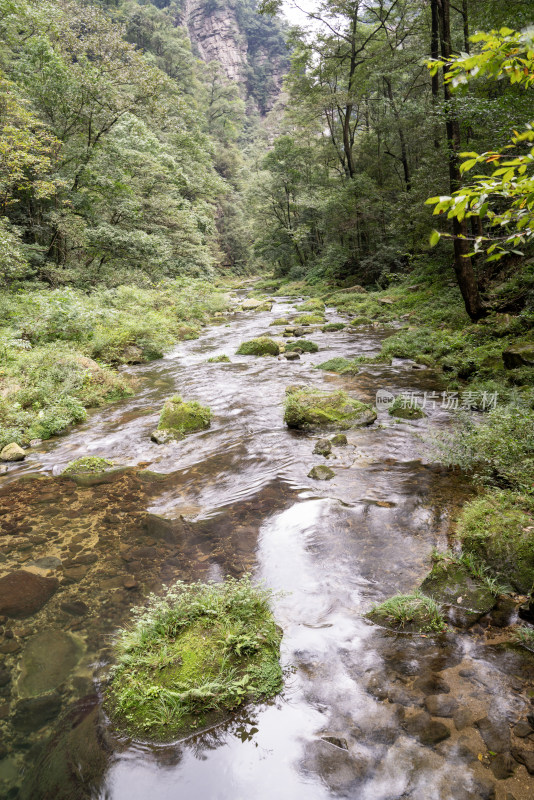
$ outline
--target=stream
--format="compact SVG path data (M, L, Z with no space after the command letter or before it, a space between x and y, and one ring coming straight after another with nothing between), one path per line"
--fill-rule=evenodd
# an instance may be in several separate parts
M439 375L406 361L363 366L357 376L344 377L314 369L314 365L334 357L376 354L391 327L362 327L324 333L318 325L306 337L319 344L319 352L292 360L234 355L240 343L264 333L277 338L284 328L268 327L274 318L291 316L300 300L280 297L269 312L235 312L204 331L198 340L182 342L162 360L126 369L139 382L135 397L97 411L69 434L44 443L0 478L0 576L19 570L37 577L13 599L24 605L33 591L37 610L0 623L0 797L27 800L148 800L324 800L341 797L363 800L533 800L534 779L521 764L507 765L505 754L515 745L533 749L534 737L518 738L510 728L534 710L534 660L531 654L505 644L497 614L468 631L451 631L438 637L394 634L367 621L364 613L391 594L413 590L428 572L432 548L447 549L455 512L474 492L467 479L424 459L420 435L428 426L447 427L450 415L437 404L423 420L396 421L382 409L374 426L347 432L348 442L327 459L312 453L317 435L290 430L282 423L285 387L295 383L345 389L357 398L373 403L377 391L440 391ZM175 580L217 580L247 572L278 591L273 612L283 631L284 692L270 702L246 708L218 727L165 746L131 741L113 732L101 709L101 681L111 657L112 632L128 621L131 607ZM175 393L211 406L212 428L160 446L149 440L164 400ZM59 476L68 461L84 456L103 456L133 469L115 472L106 483L83 487ZM308 473L315 464L328 464L336 473L331 481L310 480ZM424 710L427 696L441 697L441 707L430 717ZM209 356L227 353L233 363L206 363ZM327 322L348 321L332 309L327 309Z

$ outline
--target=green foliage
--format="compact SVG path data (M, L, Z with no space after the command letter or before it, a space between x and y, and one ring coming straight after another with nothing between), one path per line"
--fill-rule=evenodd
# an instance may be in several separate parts
M342 323L328 323L322 327L322 331L325 332L334 332L342 330L346 327L346 324Z
M239 347L236 352L239 355L270 356L277 356L281 352L278 343L268 337L260 337L242 343Z
M82 457L68 463L66 468L62 472L63 475L74 475L93 474L102 472L113 466L113 462L108 459L100 457Z
M230 363L231 359L226 355L225 354L221 354L221 355L211 357L206 361L209 363Z
M534 504L531 496L523 494L498 491L494 491L485 494L465 505L458 520L456 535L466 553L471 554L482 562L494 572L502 576L522 593L529 593L534 587Z
M133 610L133 625L118 632L115 642L116 663L107 693L105 704L114 721L128 733L158 740L166 740L220 717L226 711L235 709L245 703L270 697L282 689L282 674L279 661L281 633L270 611L272 593L267 589L253 585L247 576L239 580L229 579L219 584L176 584L161 597L150 594L147 605Z
M515 641L522 645L528 649L534 652L534 628L526 626L519 626L513 630L512 635Z
M417 590L410 594L399 594L394 596L374 607L368 615L370 619L402 630L423 633L441 633L447 628L439 605L431 598Z

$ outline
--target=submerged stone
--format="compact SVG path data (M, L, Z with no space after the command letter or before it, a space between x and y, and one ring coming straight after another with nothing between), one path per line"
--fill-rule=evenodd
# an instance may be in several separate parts
M377 415L375 409L371 406L348 396L345 392L341 391L330 392L312 388L304 388L289 392L286 396L284 420L288 427L297 429L330 428L336 428L346 429L371 425L375 420Z
M16 618L23 618L33 615L43 607L57 590L59 583L56 578L39 576L25 570L19 570L0 578L0 616L4 616Z
M74 638L71 634L55 629L48 629L40 632L30 640L23 651L20 664L21 668L21 674L18 681L18 689L21 697L31 697L47 693L59 687L67 678L78 662L83 649L80 641Z
M61 709L61 698L57 691L49 694L25 699L19 701L16 706L13 718L13 726L16 731L23 733L30 733L41 728L48 722L56 718Z

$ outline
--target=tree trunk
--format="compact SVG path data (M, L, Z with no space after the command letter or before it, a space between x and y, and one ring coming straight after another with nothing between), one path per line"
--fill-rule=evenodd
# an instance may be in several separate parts
M468 230L466 222L453 218L454 251L454 269L467 313L472 320L477 321L488 313L481 300L477 281L469 251ZM461 174L459 168L458 154L461 148L460 129L459 123L453 109L450 85L446 82L447 67L445 67L443 84L446 107L446 130L447 136L450 189L451 193L461 188ZM452 52L450 22L450 0L438 0L440 16L441 51L444 59L450 59Z
M436 61L439 57L439 17L438 0L431 0L431 58ZM439 99L439 72L432 76L431 82L432 92L432 102L435 112ZM439 150L440 144L440 139L437 122L434 120L434 147Z
M407 193L411 191L411 177L408 160L407 153L406 141L400 117L400 114L394 100L390 78L384 77L387 92L393 114L396 120L401 152L401 161L403 168L405 185Z

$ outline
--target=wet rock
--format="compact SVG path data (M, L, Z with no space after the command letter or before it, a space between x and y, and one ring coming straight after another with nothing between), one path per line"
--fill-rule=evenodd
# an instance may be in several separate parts
M3 475L7 474L8 470L8 468L6 464L0 464L0 475Z
M127 364L134 365L143 363L145 360L143 350L139 347L135 345L127 345L123 350L119 358L122 363Z
M452 717L457 710L459 705L457 700L447 694L428 695L425 700L425 707L432 716L447 717Z
M324 465L317 465L312 468L308 474L308 477L317 480L330 480L335 477L335 472L330 468Z
M243 311L248 311L255 310L259 308L265 304L265 301L260 300L252 298L247 298L249 299L244 300L241 306Z
M474 787L476 794L471 795L472 800L494 800L495 796L495 785L489 779L483 778L476 778L474 781Z
M530 713L528 714L527 715L527 721L534 730L534 713Z
M9 670L3 667L0 667L0 687L3 687L10 683L11 679L11 674Z
M444 606L444 613L449 622L455 626L467 628L474 624L492 609L496 603L495 597L486 586L474 580L466 568L460 565L452 564L447 565L437 564L421 585L421 591L425 594L430 596Z
M349 396L343 391L326 391L314 388L307 388L299 390L286 391L286 396L284 420L289 428L296 429L337 428L343 430L355 427L361 427L370 425L376 420L377 414L374 407Z
M513 734L519 738L525 738L534 734L534 730L533 729L528 722L520 721L514 726L513 730Z
M56 718L61 709L61 699L58 693L54 692L49 694L38 697L25 699L19 701L16 706L13 718L13 726L16 731L22 733L29 733L39 729L52 720Z
M151 440L157 444L166 444L176 440L178 437L169 431L160 430L156 430L152 431L150 436Z
M26 455L25 451L17 444L14 442L7 445L1 450L0 455L0 460L7 462L18 462L24 460Z
M72 616L85 616L89 612L89 608L83 601L79 600L73 600L71 601L66 601L60 605L61 610L68 614Z
M371 770L371 764L365 756L353 756L347 750L334 746L320 739L307 745L304 758L304 769L318 775L323 783L333 792L340 793L344 796L354 796L357 787Z
M33 615L43 607L54 594L59 584L57 578L45 578L24 570L19 570L0 578L0 615L16 618L23 618Z
M416 679L413 685L413 688L422 692L427 695L446 694L450 693L450 686L440 675L430 675L428 676L422 676Z
M513 369L525 366L534 366L534 345L530 344L526 344L524 345L519 345L509 348L502 353L503 362L506 369Z
M513 775L516 766L513 757L508 753L501 753L494 758L490 764L490 768L494 776L499 780L505 780Z
M0 645L0 654L12 654L16 653L20 651L21 647L20 643L15 639L9 639Z
M347 444L348 443L347 436L344 434L335 434L330 440L331 444L335 446L343 446Z
M126 576L123 580L122 584L125 589L132 590L138 587L138 583L134 576Z
M284 353L284 358L289 361L295 361L300 359L300 354L295 351L292 351Z
M81 643L71 635L60 630L50 629L39 633L29 641L24 650L21 660L21 673L18 683L18 689L21 697L32 697L48 693L61 685L67 678L78 662L82 652Z
M404 721L403 726L407 734L416 738L424 745L431 746L436 744L450 737L450 732L447 726L439 721L433 720L427 712L422 712Z
M490 612L490 621L493 626L498 627L507 627L510 623L511 619L515 613L516 607L516 603L510 599L499 599L496 607Z
M67 569L65 569L63 573L64 577L66 583L70 583L77 582L83 579L87 573L89 568L83 565Z
M528 601L520 606L518 610L518 614L520 618L529 623L534 624L534 597L531 597Z
M313 453L327 457L331 454L332 448L331 442L327 439L318 439L314 448Z
M512 754L513 758L519 763L524 765L530 775L534 775L534 752L518 748L512 748Z
M482 738L488 749L496 753L505 753L510 751L510 734L508 721L504 717L492 719L485 717L476 722L475 725L478 729Z
M418 693L400 686L392 686L387 691L387 697L391 703L395 703L404 706L423 706L423 697Z
M347 741L344 737L334 734L327 734L322 736L321 735L321 740L326 742L334 746L343 750L348 750L348 745Z
M47 556L34 560L29 563L30 566L35 566L41 569L46 570L52 570L56 569L61 566L62 562L60 558L53 556Z

